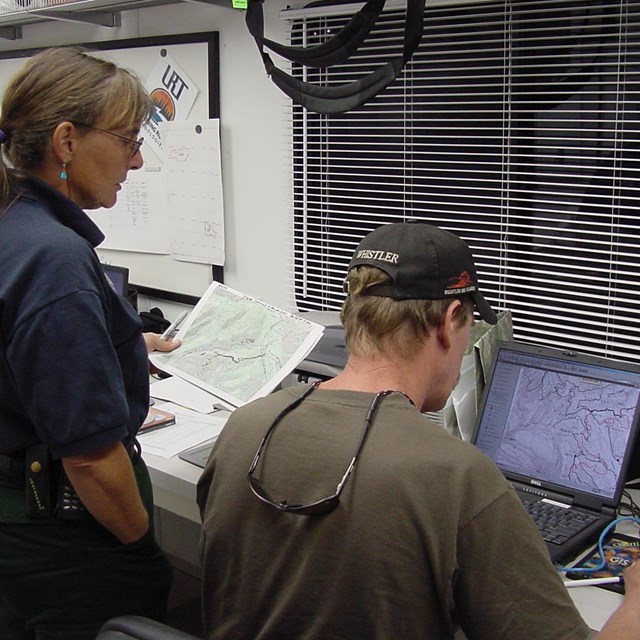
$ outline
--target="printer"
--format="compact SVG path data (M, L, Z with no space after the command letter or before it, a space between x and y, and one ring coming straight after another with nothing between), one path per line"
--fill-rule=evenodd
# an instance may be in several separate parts
M282 383L283 388L287 387L299 382L309 383L318 380L325 380L335 376L343 370L347 360L347 354L344 337L344 329L340 321L339 312L328 311L324 312L310 311L299 313L302 317L325 327L323 334L317 344L306 357Z

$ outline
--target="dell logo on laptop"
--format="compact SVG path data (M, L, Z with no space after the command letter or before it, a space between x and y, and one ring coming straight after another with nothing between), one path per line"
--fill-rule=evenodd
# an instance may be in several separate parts
M530 484L537 486L542 486L541 481L533 479L530 479Z

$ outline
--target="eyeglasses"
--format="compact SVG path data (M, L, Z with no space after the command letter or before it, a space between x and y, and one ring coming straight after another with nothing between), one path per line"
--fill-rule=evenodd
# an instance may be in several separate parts
M116 137L129 143L132 158L139 152L144 140L143 136L136 140L131 139L121 135L86 124L74 122L74 125L87 128L107 134Z
M320 383L316 382L312 385L281 412L263 436L247 474L249 485L254 495L268 505L280 511L305 516L322 515L330 512L338 506L340 500L340 496L348 478L354 468L364 446L372 422L380 401L385 396L393 392L392 390L379 392L373 400L368 410L365 422L364 430L355 452L345 472L337 486L335 493L330 496L306 505L290 504L285 500L277 501L272 498L259 480L253 476L259 460L265 449L268 442L276 427L285 416L301 404Z

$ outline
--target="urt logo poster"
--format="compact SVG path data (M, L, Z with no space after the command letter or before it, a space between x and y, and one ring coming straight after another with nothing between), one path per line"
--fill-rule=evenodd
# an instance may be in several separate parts
M176 62L170 55L161 57L148 79L146 87L154 105L154 110L151 120L143 126L146 147L147 145L155 151L159 158L163 158L162 149L162 139L160 131L160 123L186 120L198 93L198 88L188 75Z

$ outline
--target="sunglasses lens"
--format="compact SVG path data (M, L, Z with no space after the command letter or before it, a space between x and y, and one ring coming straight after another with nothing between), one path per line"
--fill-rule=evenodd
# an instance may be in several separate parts
M289 511L298 515L308 515L306 516L322 515L326 514L334 510L338 505L340 500L338 496L332 496L316 503L309 505L292 508L289 509Z
M297 515L309 516L326 514L334 510L339 503L339 496L335 495L312 504L308 505L289 505L286 501L280 502L276 502L272 499L258 480L253 475L249 475L249 484L254 495L267 504L280 511Z

